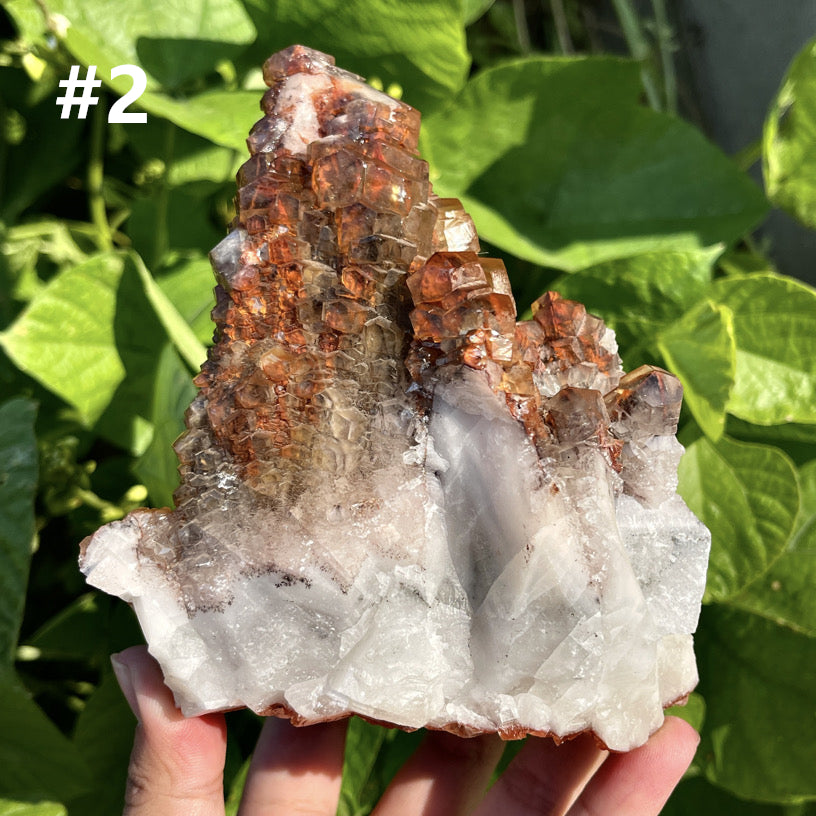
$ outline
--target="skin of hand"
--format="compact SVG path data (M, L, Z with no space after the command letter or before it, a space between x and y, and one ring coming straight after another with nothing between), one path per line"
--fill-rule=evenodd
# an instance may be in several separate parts
M529 739L505 772L485 795L485 790L503 750L503 742L494 735L466 739L432 731L394 779L373 812L375 816L534 816L657 816L693 758L699 739L692 727L679 718L667 717L663 726L642 746L626 754L612 754L598 749L590 735L582 735L557 747L550 739ZM221 713L185 719L176 707L158 666L143 647L132 647L111 658L116 676L138 722L129 771L123 816L224 816L223 773L226 749L226 725ZM345 736L345 721L297 729L281 719L267 718L252 759L239 816L334 816L339 798Z

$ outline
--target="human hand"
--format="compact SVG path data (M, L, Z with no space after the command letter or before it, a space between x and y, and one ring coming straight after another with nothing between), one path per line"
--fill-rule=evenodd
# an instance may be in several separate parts
M625 754L612 754L599 750L590 736L585 734L558 747L550 739L529 739L502 776L485 796L484 791L505 744L494 735L465 739L444 733L429 732L425 741L394 779L375 809L374 816L492 816L497 813L509 816L656 816L693 758L699 737L685 721L670 716L644 746ZM226 725L221 713L186 719L176 708L159 668L144 647L133 647L113 657L113 665L123 691L139 722L130 764L124 816L224 816L223 773L226 749ZM268 718L257 743L239 812L240 816L288 816L300 814L334 816L339 798L346 721L298 729L277 718Z

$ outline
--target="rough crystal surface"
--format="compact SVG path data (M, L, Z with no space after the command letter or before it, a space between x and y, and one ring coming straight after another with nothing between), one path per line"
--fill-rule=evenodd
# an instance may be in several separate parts
M429 727L462 733L549 734L559 739L588 730L613 750L639 745L662 723L663 707L685 696L697 681L692 641L705 579L709 534L676 494L676 470L681 448L674 438L682 393L677 378L651 366L623 375L613 333L581 305L549 292L534 304L534 320L519 323L504 264L481 256L474 225L457 200L437 198L430 190L427 166L417 155L419 112L369 87L321 53L295 45L267 60L263 117L249 133L250 157L238 173L237 214L228 236L210 253L216 276L216 341L196 381L200 390L186 417L188 431L175 444L182 476L174 510L138 510L82 542L81 566L91 584L131 602L177 701L187 715L243 706L305 724L356 714L408 728Z

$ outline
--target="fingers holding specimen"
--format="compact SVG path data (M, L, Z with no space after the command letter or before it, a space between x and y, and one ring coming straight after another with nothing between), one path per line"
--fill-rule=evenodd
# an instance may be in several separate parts
M567 816L657 816L692 761L699 741L699 735L688 723L676 717L667 717L662 727L642 746L628 753L611 755L587 785L580 797Z
M123 692L138 720L135 740L129 767L124 816L223 816L223 773L226 745L226 730L223 716L218 713L186 719L176 707L171 693L164 683L161 669L142 646L128 649L112 657L112 665Z
M294 814L308 814L312 816L335 816L340 792L346 731L346 720L300 728L271 716L265 722L251 762L240 810L240 816L290 816Z
M495 767L502 754L504 744L495 734L465 739L447 733L429 732L415 754L402 768L387 789L374 812L374 816L457 816L470 813L475 805L482 797Z
M515 816L559 816L565 812L606 757L606 752L599 749L590 734L583 734L558 746L551 739L530 737L475 811L474 816L488 816L499 813Z

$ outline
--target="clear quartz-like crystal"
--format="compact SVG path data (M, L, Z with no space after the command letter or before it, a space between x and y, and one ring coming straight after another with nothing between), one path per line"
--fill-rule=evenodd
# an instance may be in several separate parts
M335 66L332 57L297 45L267 60L263 116L249 135L250 157L238 173L237 214L229 235L210 253L216 276L216 341L196 382L200 390L186 417L187 431L175 444L182 476L174 510L138 510L83 541L80 563L90 583L131 602L179 705L187 715L244 706L308 725L353 713L406 728L425 726L467 735L494 731L509 739L532 733L561 739L586 730L614 750L640 745L662 722L663 708L688 694L697 682L692 640L705 580L709 533L676 495L681 385L671 374L648 366L623 376L613 333L581 305L549 292L534 304L534 320L519 323L503 263L481 256L473 223L458 201L431 194L426 163L416 155L420 114Z

